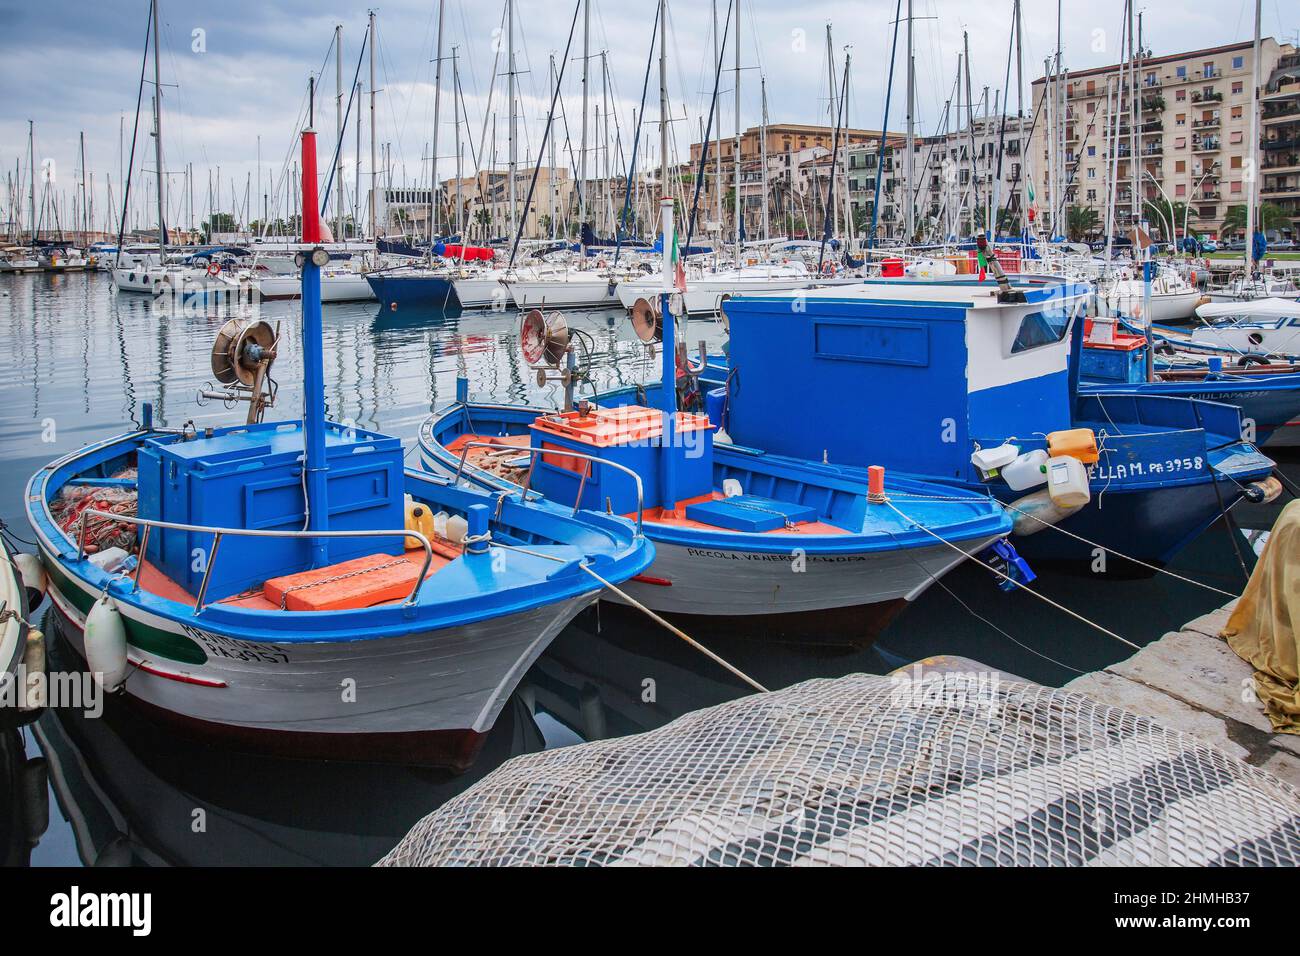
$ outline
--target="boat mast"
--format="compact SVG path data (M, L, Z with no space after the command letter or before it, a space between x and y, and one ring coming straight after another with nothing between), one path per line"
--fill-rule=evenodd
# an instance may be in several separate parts
M164 212L165 208L165 180L163 172L162 145L162 88L160 78L159 35L159 0L153 0L152 8L153 16L154 75L155 95L155 150L157 175L159 257L160 266L165 262L165 253L166 237Z
M735 260L737 268L742 264L742 221L743 209L741 193L741 139L742 135L741 122L741 36L740 31L741 19L740 0L735 1L735 60L734 105L735 112L734 169L735 200L734 204L735 220Z
M1255 270L1254 236L1256 221L1255 211L1257 191L1259 132L1258 128L1259 90L1261 79L1260 61L1261 53L1261 0L1255 0L1252 83L1250 107L1249 136L1250 149L1248 163L1249 175L1247 183L1246 233L1245 242L1245 279L1249 280Z
M37 223L35 207L35 176L34 153L34 122L29 119L29 177L30 181L29 202L30 219L29 226L29 235L30 245L35 248L37 240Z
M716 124L715 173L716 217L720 239L723 220L723 200L722 191L723 187L722 170L722 138L719 105L719 95L718 84L714 83L713 104L714 115L719 119ZM717 0L713 0L712 8L713 16L713 51L715 64L720 64L719 35Z
M1130 165L1132 184L1131 188L1130 211L1131 223L1135 229L1140 227L1140 217L1141 205L1139 196L1142 188L1140 150L1138 129L1139 119L1138 101L1140 96L1137 82L1134 19L1135 13L1133 0L1128 0L1127 6L1128 42L1129 62L1128 66L1129 84L1129 97L1128 108L1130 131ZM1141 255L1136 237L1131 250L1136 258Z
M549 239L555 240L557 227L556 216L557 185L556 180L556 136L549 136L548 141L548 160L549 226ZM549 74L550 88L549 92L551 103L556 101L556 79L555 56L553 51L549 56Z
M372 240L377 240L378 234L376 218L377 214L376 185L377 181L376 146L375 134L376 128L375 71L374 55L376 39L374 10L369 10L368 14L370 39L369 58L370 165L369 229Z
M431 178L429 208L429 234L431 247L437 236L439 205L438 199L439 183L437 172L440 117L441 83L443 56L443 39L445 0L439 0L438 9L438 20L436 44L434 107L431 153Z
M303 481L308 531L329 531L328 484L328 461L326 451L320 268L310 250L302 255L301 276L302 310L304 464ZM321 240L320 208L317 187L317 155L314 122L314 82L309 80L309 121L301 136L302 179L301 184L302 211L301 238L306 246L318 246ZM312 567L322 567L329 563L327 538L310 538Z
M760 76L761 102L761 128L760 151L761 173L762 211L762 235L765 240L770 239L768 176L767 134L768 116L765 80L765 76Z
M335 241L343 241L343 213L344 209L342 184L343 180L343 85L342 32L342 24L337 24L335 32L336 71L336 126L337 156L335 174L336 187L335 192Z
M1023 65L1021 23L1021 7L1020 0L1014 0L1014 14L1017 97L1017 141L1019 145L1021 160L1021 174L1017 179L1016 187L1018 215L1022 236L1027 228L1027 212L1025 200L1025 185L1028 178L1026 174L1030 153L1029 144L1025 137L1023 101Z
M905 152L904 161L904 224L905 232L904 243L910 245L915 239L915 211L913 202L914 148L914 110L915 84L913 42L913 0L907 0L906 37L907 52L906 75L906 87L907 91Z
M460 118L460 91L458 69L458 47L452 46L453 77L453 103L456 157L455 171L456 181L455 195L456 199L456 233L462 248L462 262L464 257L463 249L464 241L462 186L463 169Z
M583 27L582 82L582 113L579 158L578 206L579 225L585 222L586 204L587 152L589 103L589 46L590 0L583 0L583 10L584 20Z
M828 94L828 114L833 128L838 120L838 110L834 72L832 26L829 21L826 25L826 43ZM836 208L824 212L828 213L832 235L836 230ZM832 182L835 177L834 157L832 157L832 164L829 177ZM828 196L834 196L833 189L828 192Z
M507 0L507 29L508 123L507 127L508 143L509 200L508 209L508 219L509 233L513 236L516 232L516 170L517 162L514 41L514 0Z

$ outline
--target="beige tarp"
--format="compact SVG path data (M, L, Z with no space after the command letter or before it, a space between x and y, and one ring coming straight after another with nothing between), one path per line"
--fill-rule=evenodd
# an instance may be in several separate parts
M1300 500L1293 500L1282 510L1248 584L1221 635L1239 656L1254 666L1256 691L1276 731L1300 734L1300 672L1298 668L1300 633Z

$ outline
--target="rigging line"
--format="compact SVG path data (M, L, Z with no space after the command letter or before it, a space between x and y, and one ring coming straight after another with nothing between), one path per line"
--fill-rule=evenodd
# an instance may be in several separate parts
M570 51L579 13L584 0L576 0L574 11L564 53L546 122L537 160L534 167L527 194L522 208L527 211L531 206L537 181L554 118L554 113ZM521 217L513 241L507 268L512 270L527 219L527 215Z
M138 88L135 121L129 160L126 168L123 201L123 209L120 221L117 242L116 263L120 268L122 260L122 248L127 216L129 211L130 189L133 177L131 173L133 166L138 133L139 116L141 105L152 25L152 4L157 0L151 0L150 13L147 24L144 51L141 62L141 74ZM33 246L38 231L36 225L32 224ZM165 250L159 248L160 264L165 256ZM35 175L33 166L32 174L33 180Z
M694 232L699 200L709 158L709 153L713 138L713 127L716 105L719 101L719 86L731 18L734 0L728 0L724 26L719 38L719 49L715 72L712 101L711 102L701 150L701 156L696 175L695 189L690 211L685 245L682 250L682 256L688 255ZM717 190L721 188L721 183L714 185Z
M913 519L899 509L887 499L884 504L915 527L956 552L966 559L975 563L1001 578L1016 585L1017 591L1031 594L1043 602L1053 607L1125 645L1137 650L1142 650L1141 646L1108 629L1018 581L997 569L989 566L964 550Z
M759 692L769 692L766 687L698 642L637 600L596 573L585 562L578 566L609 590L693 647Z
M656 12L650 43L646 70L638 114L639 120L634 135L625 183L625 200L616 232L616 246L613 263L618 264L621 252L622 238L626 231L628 214L630 209L633 191L632 184L636 169L636 161L640 138L641 128L644 124L644 113L650 75L655 49L655 42L658 34L659 18ZM688 231L687 248L689 248L689 229ZM708 148L706 140L705 151Z
M369 38L369 28L368 25L363 38L343 119L343 123L339 131L339 135L331 161L330 170L323 192L321 213L323 217L327 211L334 178L344 141L352 106L357 96L357 85ZM345 241L345 237L336 237L336 241Z

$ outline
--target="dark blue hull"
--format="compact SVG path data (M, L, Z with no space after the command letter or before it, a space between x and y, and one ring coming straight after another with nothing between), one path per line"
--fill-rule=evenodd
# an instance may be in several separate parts
M418 306L436 308L446 308L458 305L453 284L447 278L430 275L372 273L366 277L379 302L387 307Z
M1276 430L1300 415L1300 375L1284 374L1257 378L1237 377L1225 380L1179 381L1162 381L1127 384L1081 385L1081 391L1129 392L1138 394L1168 396L1205 400L1234 406L1240 409L1246 430L1244 437L1259 444L1266 443Z

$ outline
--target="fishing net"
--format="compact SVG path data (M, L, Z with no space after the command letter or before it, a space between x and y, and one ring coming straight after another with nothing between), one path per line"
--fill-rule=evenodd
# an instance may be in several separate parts
M514 758L414 826L379 865L1294 865L1300 861L1300 791L1189 736L1075 693L1024 683L986 671L849 677L813 681L694 712L651 732Z
M51 503L51 514L62 530L77 540L80 533L83 512L88 509L130 516L137 515L137 491L131 487L92 486L72 484L63 487ZM134 548L137 536L135 525L97 516L86 516L85 521L85 540L87 551L91 553L117 546L129 552ZM127 468L112 476L116 481L135 481L138 472L133 468Z

